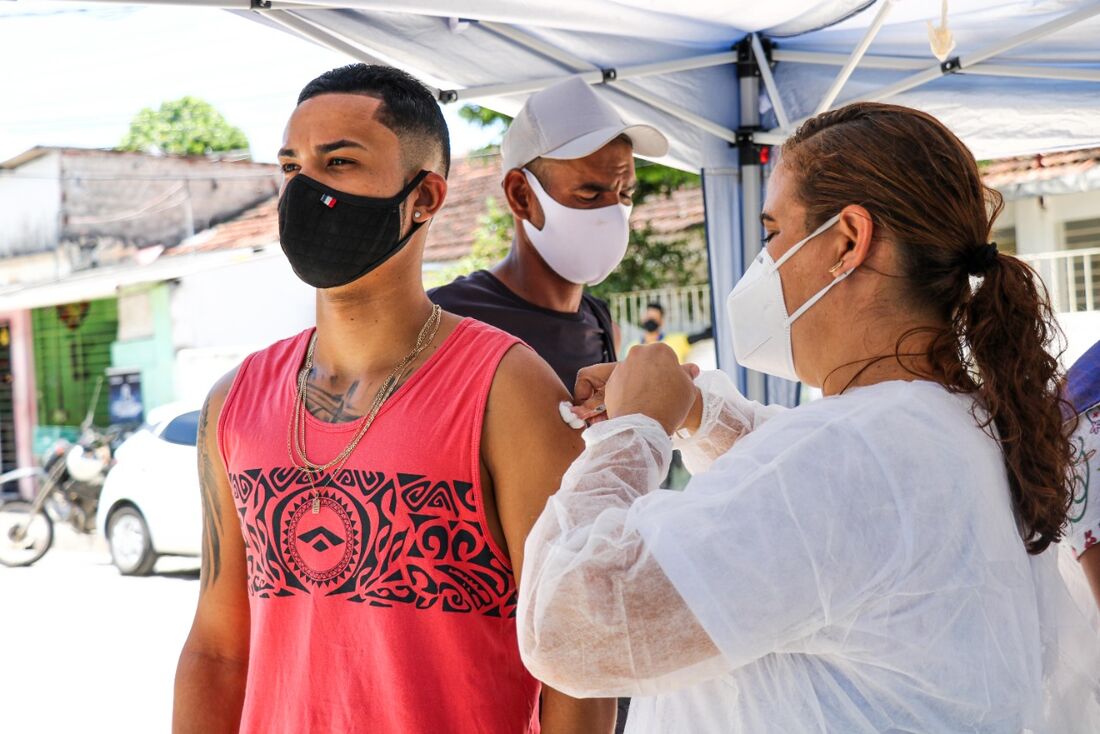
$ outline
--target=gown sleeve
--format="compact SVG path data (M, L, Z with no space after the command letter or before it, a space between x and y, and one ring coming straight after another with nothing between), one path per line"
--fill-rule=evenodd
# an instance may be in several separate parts
M767 406L750 400L739 392L727 374L717 370L701 373L695 383L702 393L703 409L700 428L688 438L674 438L673 447L680 450L685 467L694 475L705 472L717 458L728 451L737 441L772 417L789 409L776 405Z
M901 538L896 507L889 500L868 502L868 494L850 488L863 482L888 497L880 467L838 430L812 431L809 439L777 431L766 444L782 450L741 451L740 445L691 481L684 493L657 489L667 469L672 444L658 423L635 414L599 423L585 433L586 449L563 478L562 488L550 500L526 541L518 610L518 636L524 661L535 676L570 696L650 696L715 676L790 645L852 609L895 570ZM806 463L810 455L834 451L849 474L835 481L821 481L819 468Z

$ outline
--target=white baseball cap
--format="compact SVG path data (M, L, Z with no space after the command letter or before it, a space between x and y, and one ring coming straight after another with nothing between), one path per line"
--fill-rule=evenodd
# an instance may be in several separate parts
M625 122L615 108L579 77L571 77L531 95L527 100L503 136L501 151L504 172L523 167L538 157L568 160L587 157L621 135L626 135L632 142L635 154L650 157L659 157L667 154L669 147L668 139L654 127L642 124L631 125Z

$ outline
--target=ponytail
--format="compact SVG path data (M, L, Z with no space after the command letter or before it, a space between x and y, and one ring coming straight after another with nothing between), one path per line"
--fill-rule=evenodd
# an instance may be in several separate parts
M1024 531L1028 552L1038 554L1060 539L1072 498L1066 477L1072 458L1062 408L1063 375L1057 358L1051 353L1061 339L1045 288L1034 271L1025 263L1011 256L998 255L986 270L981 283L959 309L953 324L955 335L964 346L961 368L970 374L987 417L981 424L1001 443L1017 518Z
M912 306L946 326L932 337L927 355L934 378L953 392L974 394L979 425L1000 443L1016 514L1028 552L1036 555L1061 538L1072 496L1070 484L1071 447L1062 412L1064 376L1054 353L1061 337L1047 293L1034 270L1016 258L999 253L987 242L993 224L1003 205L1001 194L983 185L976 161L960 140L931 115L912 109L877 103L858 103L808 119L782 147L783 161L798 177L798 194L807 211L807 228L811 230L848 204L858 203L868 210L879 232L895 244L908 298ZM975 290L970 282L973 275L982 277Z

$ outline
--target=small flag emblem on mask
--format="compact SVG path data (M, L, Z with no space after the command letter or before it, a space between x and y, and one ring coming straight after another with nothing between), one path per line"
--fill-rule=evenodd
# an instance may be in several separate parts
M328 207L332 208L336 205L337 201L335 197L326 194L321 197L321 202Z

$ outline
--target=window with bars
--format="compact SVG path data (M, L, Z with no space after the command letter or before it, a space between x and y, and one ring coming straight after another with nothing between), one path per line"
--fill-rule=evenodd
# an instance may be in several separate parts
M998 251L1004 254L1013 255L1017 255L1017 250L1016 231L1014 226L993 229L991 236L991 240L997 244Z
M17 468L17 460L15 440L14 381L11 350L12 332L10 322L0 320L0 474ZM0 492L6 489L0 485Z
M1066 249L1087 249L1100 248L1100 218L1079 220L1063 222L1063 235Z
M117 339L118 325L117 298L106 299L34 309L32 313L32 323L38 406L38 420L41 425L62 426L80 426L94 395L96 400L94 419L95 425L108 425L106 370L111 364L111 345ZM96 386L103 380L96 397Z
M1100 217L1081 220L1067 221L1063 222L1063 241L1066 250L1072 251L1069 255L1068 286L1076 292L1074 302L1079 306L1075 310L1086 310L1090 303L1094 305L1100 303Z

